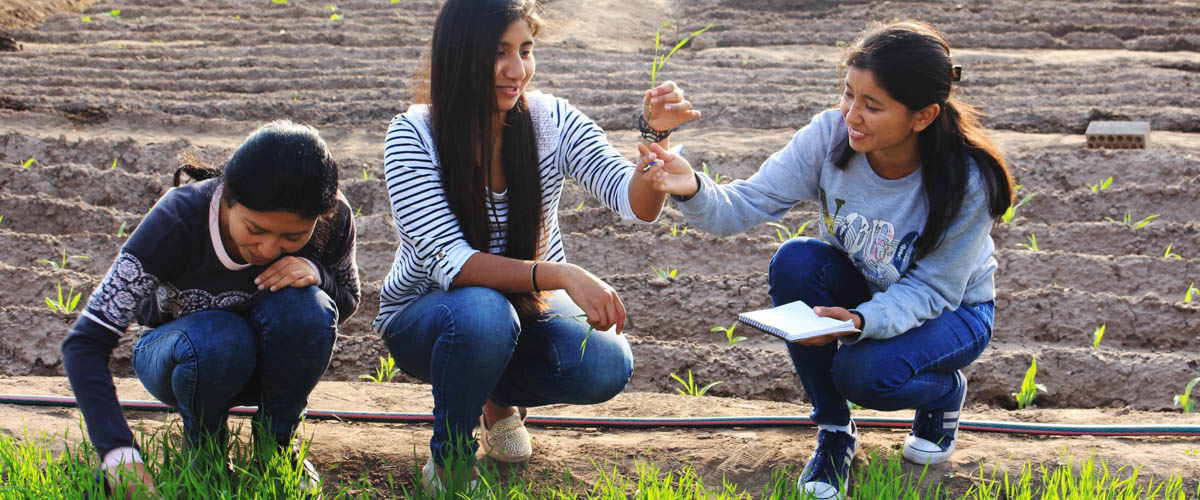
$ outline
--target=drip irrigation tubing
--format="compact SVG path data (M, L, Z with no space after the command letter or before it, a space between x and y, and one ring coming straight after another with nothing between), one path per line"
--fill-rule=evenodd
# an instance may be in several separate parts
M652 417L595 417L528 415L525 424L550 427L654 428L661 427L696 428L769 427L810 427L815 425L811 418L796 416L749 416L670 418ZM1068 436L1079 435L1104 436L1200 436L1200 425L1174 425L1154 424L1132 425L1086 425L1022 422L967 420L960 420L960 430L1019 434ZM425 413L411 413L308 409L305 414L305 419L373 423L433 423L433 415ZM77 403L74 397L15 395L0 395L0 403L29 406L76 408ZM854 422L862 428L907 428L912 426L912 419L883 417L855 417ZM158 401L122 400L119 405L126 411L168 412L174 408ZM238 406L230 409L232 415L252 416L258 411L256 406Z

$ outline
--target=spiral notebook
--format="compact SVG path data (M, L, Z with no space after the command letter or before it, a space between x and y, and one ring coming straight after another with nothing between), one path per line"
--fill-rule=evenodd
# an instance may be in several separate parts
M847 332L858 332L851 320L843 321L825 317L817 316L813 309L802 301L796 301L778 307L739 314L738 321L790 342L829 334Z

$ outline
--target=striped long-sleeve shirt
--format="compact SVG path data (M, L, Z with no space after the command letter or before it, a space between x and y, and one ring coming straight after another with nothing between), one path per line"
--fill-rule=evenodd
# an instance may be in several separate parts
M424 105L415 105L391 121L385 143L385 174L394 223L400 240L392 266L382 286L380 311L373 325L380 331L409 304L438 287L446 291L472 254L481 251L469 245L448 205L441 180L441 172L429 122L429 108ZM557 213L565 178L571 177L590 193L624 219L635 219L629 196L629 186L634 174L634 165L618 153L598 126L566 101L540 92L528 92L527 96L537 143L547 246L541 260L566 262ZM495 196L496 204L488 203L489 213L493 213L488 253L499 254L506 248L507 192Z

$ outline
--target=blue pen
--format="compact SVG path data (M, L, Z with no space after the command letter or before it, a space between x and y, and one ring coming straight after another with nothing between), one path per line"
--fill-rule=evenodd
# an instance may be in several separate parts
M666 151L672 155L681 155L684 149L684 145L682 144L671 148ZM655 162L652 162L646 166L642 168L641 172L647 172ZM655 160L656 162L659 160Z

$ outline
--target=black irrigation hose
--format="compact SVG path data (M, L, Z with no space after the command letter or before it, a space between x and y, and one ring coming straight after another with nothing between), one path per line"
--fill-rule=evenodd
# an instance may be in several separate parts
M813 422L809 417L786 416L750 416L682 418L654 418L549 416L530 415L524 420L527 424L551 427L591 427L636 428L671 427L690 428L781 427L814 426ZM1200 436L1200 425L1085 425L961 420L960 429L973 431L1039 435L1146 436ZM311 420L333 420L349 422L391 423L432 423L432 414L308 409L305 418ZM52 396L0 395L0 404L77 408L76 398ZM879 428L906 428L912 425L911 419L879 417L855 417L858 427ZM126 411L170 411L172 407L157 401L126 400L119 403ZM257 413L257 407L239 406L231 409L230 414L249 416Z

